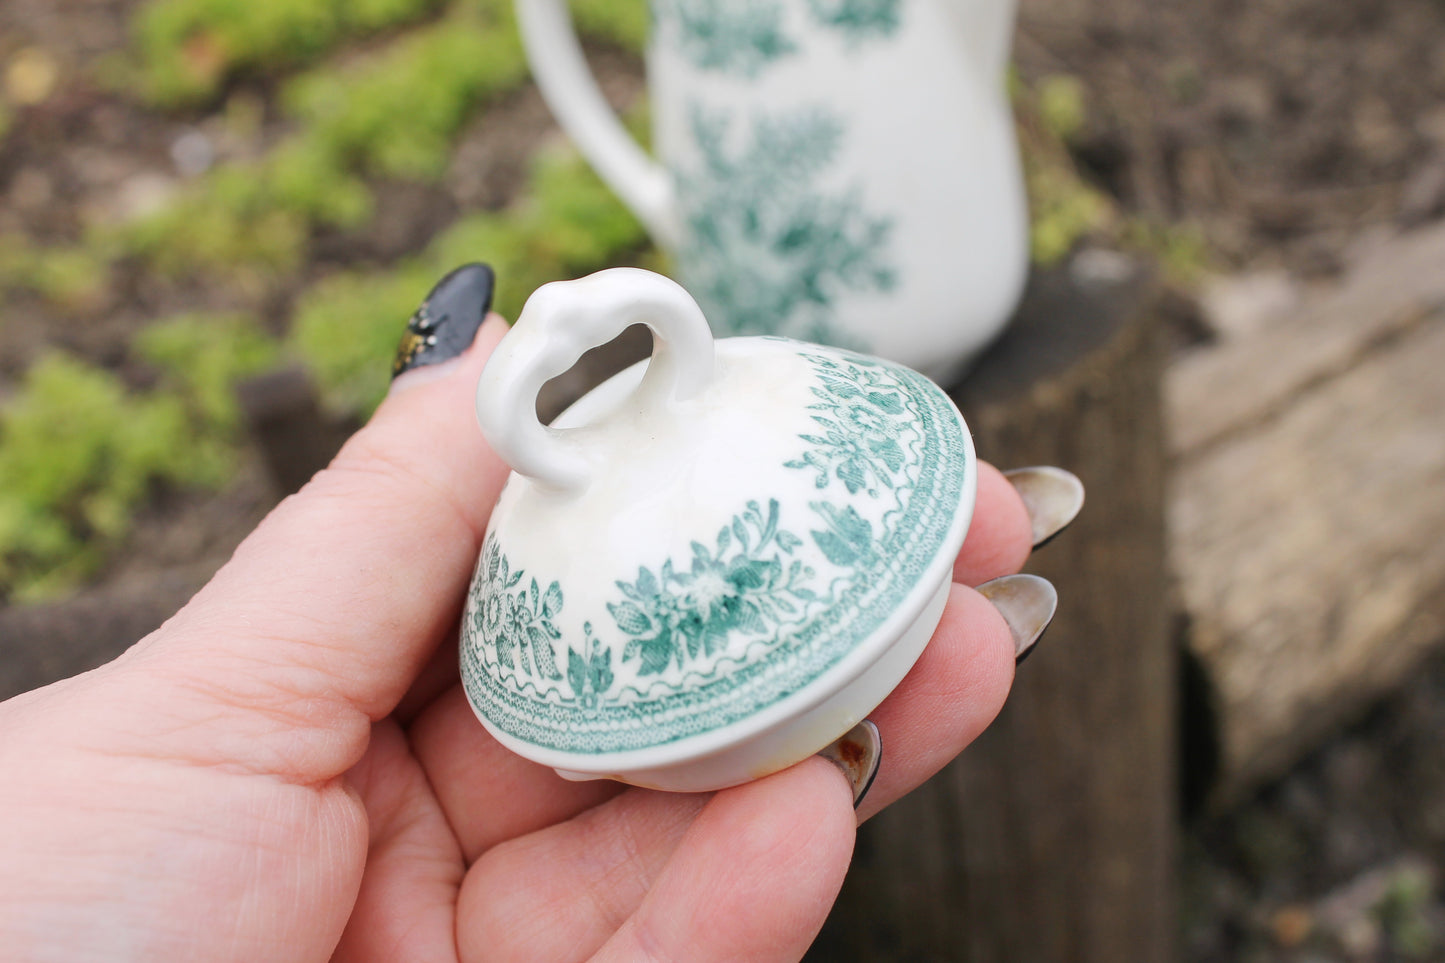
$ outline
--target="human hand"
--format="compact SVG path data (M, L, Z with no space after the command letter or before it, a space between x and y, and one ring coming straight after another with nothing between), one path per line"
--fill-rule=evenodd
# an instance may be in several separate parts
M843 880L857 824L937 771L990 722L1008 693L1018 644L999 608L969 586L1018 570L1034 537L1020 494L996 470L982 465L976 513L941 624L918 664L873 715L889 753L856 816L850 787L836 767L817 757L748 785L708 795L662 794L608 783L571 783L502 749L475 720L457 681L456 622L491 507L507 473L476 431L471 398L480 369L506 328L494 315L478 330L491 279L473 272L450 277L451 318L404 343L421 367L400 377L373 419L306 488L277 507L208 586L166 624L111 664L0 705L0 945L7 960L467 961L474 960L796 960L811 942Z

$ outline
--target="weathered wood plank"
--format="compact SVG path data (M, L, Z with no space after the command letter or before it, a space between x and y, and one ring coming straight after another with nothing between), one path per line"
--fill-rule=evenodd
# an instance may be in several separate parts
M0 702L12 696L88 670L109 661L156 628L177 611L210 577L225 559L213 559L78 593L62 601L0 609Z
M302 366L289 366L251 378L237 385L236 394L249 429L260 450L278 495L296 492L316 473L326 466L339 449L354 426L335 423L323 413L318 394L308 372Z
M1344 373L1373 348L1411 329L1445 300L1445 227L1443 223L1378 246L1350 271L1339 288L1311 300L1304 309L1253 335L1188 355L1171 365L1164 385L1172 452L1181 457L1202 449L1290 404L1300 392Z
M1218 442L1177 460L1170 501L1171 551L1190 625L1189 642L1212 687L1221 766L1216 799L1223 802L1281 770L1402 678L1431 645L1445 637L1445 312L1421 312L1407 325L1392 327L1406 295L1413 299L1433 283L1445 290L1445 248L1427 282L1386 284L1398 269L1424 270L1408 257L1370 268L1375 277L1356 280L1313 317L1341 318L1358 308L1354 352L1343 371L1298 385L1288 403L1266 412L1262 404ZM1274 330L1259 350L1287 356L1308 353L1315 336L1294 323ZM1244 372L1231 372L1213 392L1191 387L1206 397L1225 399ZM1187 434L1199 411L1174 410L1175 434ZM1342 351L1343 334L1333 332L1331 351ZM1248 370L1267 368L1263 357ZM1363 291L1380 300L1367 305Z

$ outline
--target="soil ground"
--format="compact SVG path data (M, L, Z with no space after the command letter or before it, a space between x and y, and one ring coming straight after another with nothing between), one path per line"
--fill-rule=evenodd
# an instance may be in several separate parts
M1024 81L1066 73L1084 84L1088 120L1073 146L1078 169L1128 213L1201 232L1220 272L1280 268L1298 277L1317 277L1337 271L1355 244L1445 214L1445 4L1438 0L1024 0L1015 58ZM1367 720L1236 812L1195 821L1186 848L1183 943L1187 960L1445 960L1445 912L1434 886L1445 856L1445 762L1432 735L1445 723L1444 657ZM232 144L205 112L163 113L138 106L90 79L89 67L123 47L136 0L9 0L0 7L0 62L27 48L43 48L59 67L60 85L50 98L18 111L0 149L0 235L22 234L45 244L76 240L88 224L127 215L161 202L183 182L177 146L194 130L212 133L218 161L272 143L284 129L265 82L238 90L258 106L262 129L252 141ZM380 185L381 231L321 238L299 284L340 266L389 262L419 247L461 208L501 206L517 189L527 155L554 130L536 91L526 88L470 125L440 186ZM182 282L159 284L140 273L121 270L95 300L62 314L22 295L0 305L0 397L44 346L62 346L96 362L123 368L126 341L140 323L175 310L207 307L213 294ZM131 544L103 578L117 578L215 556L241 536L271 501L263 474L252 468L219 500L169 493L143 512ZM625 89L641 86L641 64L613 51L601 67ZM291 291L269 306L268 321L280 328Z

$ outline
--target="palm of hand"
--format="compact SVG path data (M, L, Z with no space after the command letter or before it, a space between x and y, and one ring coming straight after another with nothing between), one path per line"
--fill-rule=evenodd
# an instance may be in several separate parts
M457 684L452 626L503 469L480 444L460 451L454 440L474 437L467 394L500 329L494 322L449 376L396 392L329 470L272 514L210 586L161 630L107 667L0 706L0 813L0 943L34 960L365 960L798 959L819 927L847 869L855 823L847 787L833 766L815 759L761 781L707 797L657 793L600 783L572 784L501 749L476 723ZM873 715L889 747L889 760L865 803L865 816L924 780L991 721L1007 691L1013 664L1006 626L978 594L956 585L939 632L903 685ZM1014 569L1027 552L1027 520L1006 482L989 468L981 475L979 519L954 575L965 586Z

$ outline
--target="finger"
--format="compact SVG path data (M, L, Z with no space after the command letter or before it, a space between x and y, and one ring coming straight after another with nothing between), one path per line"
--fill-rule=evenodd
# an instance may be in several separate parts
M599 963L620 963L641 960L686 960L697 963L745 960L762 963L800 960L819 931L842 884L852 852L855 828L851 789L834 765L815 757L787 770L714 796L691 825L638 908L593 959Z
M392 713L393 717L405 727L409 726L444 694L460 684L459 648L449 640L459 638L460 626L456 625L445 633L442 642L438 645Z
M1011 687L1014 667L1014 644L1006 622L987 600L970 588L953 585L938 629L917 663L890 696L868 716L880 729L884 751L877 777L857 812L863 820L921 784L971 743L999 713Z
M640 904L709 797L632 789L601 805L552 826L491 848L468 871L458 903L458 947L461 961L545 963L586 959L609 939Z
M455 963L455 919L457 895L464 874L461 854L418 766L408 753L405 737L393 722L377 725L366 755L348 777L367 808L370 833L369 848L363 881L349 920L332 958L333 963L388 963L402 959L439 963Z
M1032 536L1032 527L1023 501L1017 491L997 469L985 462L979 462L977 498L970 528L954 568L953 581L965 585L974 586L997 577L1018 572L1028 558Z
M252 718L267 719L261 736L285 734L288 758L264 763L294 768L293 778L325 779L345 771L359 758L372 722L394 709L439 641L453 628L492 504L507 472L486 446L474 421L473 394L479 373L506 326L494 315L480 329L472 346L450 363L403 375L371 420L299 494L284 501L238 549L233 559L201 593L162 630L148 655L208 701L246 707ZM245 753L258 733L253 732L217 754Z
M567 819L620 793L624 787L612 781L574 782L562 779L551 769L526 760L500 745L479 723L459 685L447 691L418 717L409 731L412 747L428 778L469 863L496 844Z

